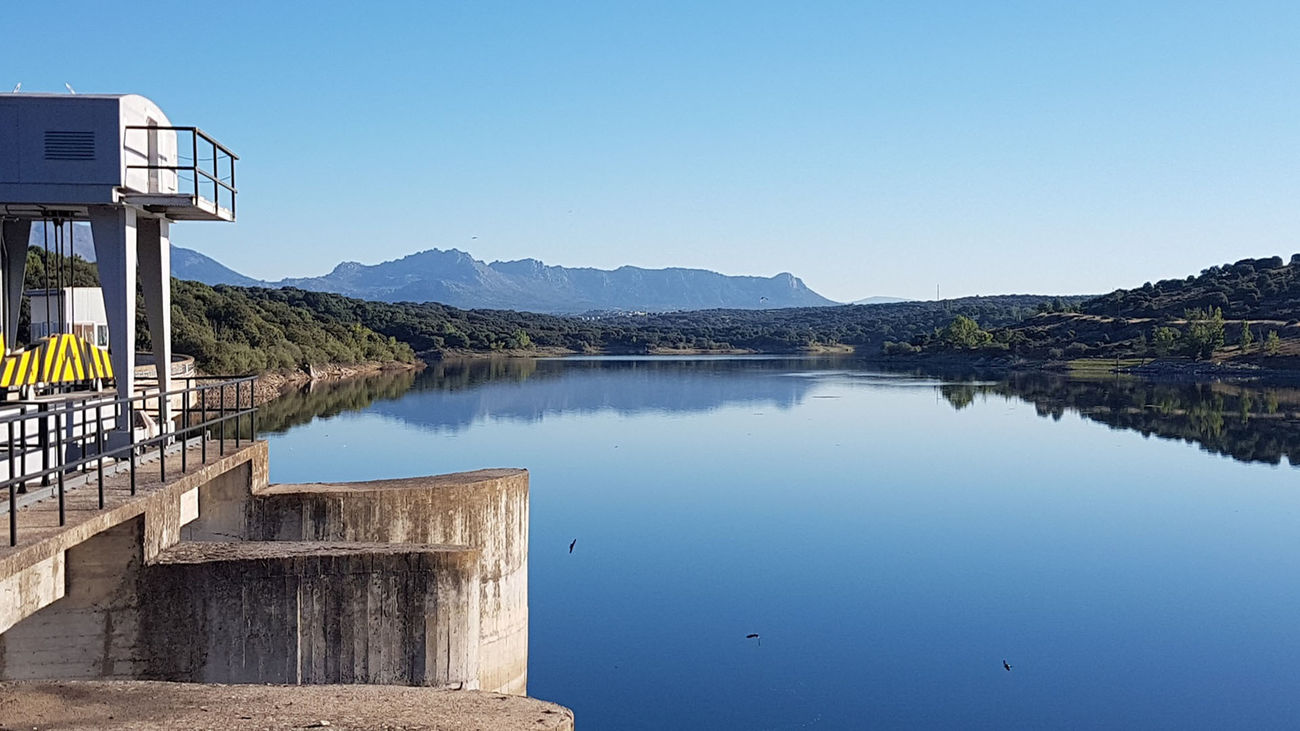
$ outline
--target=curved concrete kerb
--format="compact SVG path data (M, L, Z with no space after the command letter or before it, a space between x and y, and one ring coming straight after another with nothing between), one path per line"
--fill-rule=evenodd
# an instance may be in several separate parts
M519 694L526 693L528 609L527 598L528 526L529 517L528 472L522 469L489 469L436 476L362 482L272 485L255 492L247 513L244 534L253 541L348 541L467 546L480 551L479 688Z
M479 551L465 547L386 543L275 542L183 543L160 554L144 575L145 593L172 599L158 604L145 617L145 635L153 644L147 677L194 682L322 684L327 683L397 684L472 689L478 687Z

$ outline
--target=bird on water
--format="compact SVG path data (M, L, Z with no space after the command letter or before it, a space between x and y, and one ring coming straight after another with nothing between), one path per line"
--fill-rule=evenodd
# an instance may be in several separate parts
M576 538L570 543L569 548L569 552L571 555L573 551L576 544Z
M746 635L746 639L754 639L758 640L758 645L761 646L761 639L759 634L755 633L751 633Z
M1005 670L1010 671L1012 670L1012 666L1008 664L1008 663L1004 658L1003 663L1003 665L1005 669Z

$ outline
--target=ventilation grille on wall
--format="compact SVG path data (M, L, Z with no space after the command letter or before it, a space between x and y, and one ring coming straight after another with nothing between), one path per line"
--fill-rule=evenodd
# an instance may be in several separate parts
M49 160L95 160L94 132L85 131L46 131L44 138L44 159Z

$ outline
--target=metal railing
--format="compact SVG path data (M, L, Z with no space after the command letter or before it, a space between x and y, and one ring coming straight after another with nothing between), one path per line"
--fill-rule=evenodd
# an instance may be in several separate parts
M71 480L84 478L83 486L97 485L98 509L105 508L105 470L129 471L129 494L136 495L139 470L156 454L159 483L167 481L169 461L184 474L190 469L190 450L198 446L200 464L207 464L210 450L224 457L230 436L236 449L257 436L255 376L174 378L186 385L163 392L153 389L122 399L113 392L89 392L82 394L64 394L55 399L2 402L0 409L14 409L15 413L0 413L0 449L7 457L7 478L0 483L0 495L8 495L9 546L17 546L19 498L34 486L58 499L58 525L66 525L66 495Z
M160 132L173 133L176 137L176 165L146 164L127 164L126 170L145 170L152 176L146 193L159 193L156 176L159 171L175 174L177 186L176 193L189 195L212 202L218 209L225 208L234 216L237 190L235 186L235 166L238 156L196 126L178 126L130 125L125 127L127 136L126 145L129 149L136 149L131 144L131 132L143 132L147 137L143 155L151 161L157 158L158 143L156 136ZM223 193L228 204L223 203Z

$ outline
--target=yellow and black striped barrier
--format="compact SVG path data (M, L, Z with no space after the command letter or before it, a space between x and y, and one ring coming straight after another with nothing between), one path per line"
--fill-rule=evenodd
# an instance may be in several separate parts
M81 337L70 334L56 334L43 339L35 345L23 351L0 358L0 387L8 388L27 385L46 384L62 384L101 379L109 379L113 377L112 365L107 350L93 345Z

